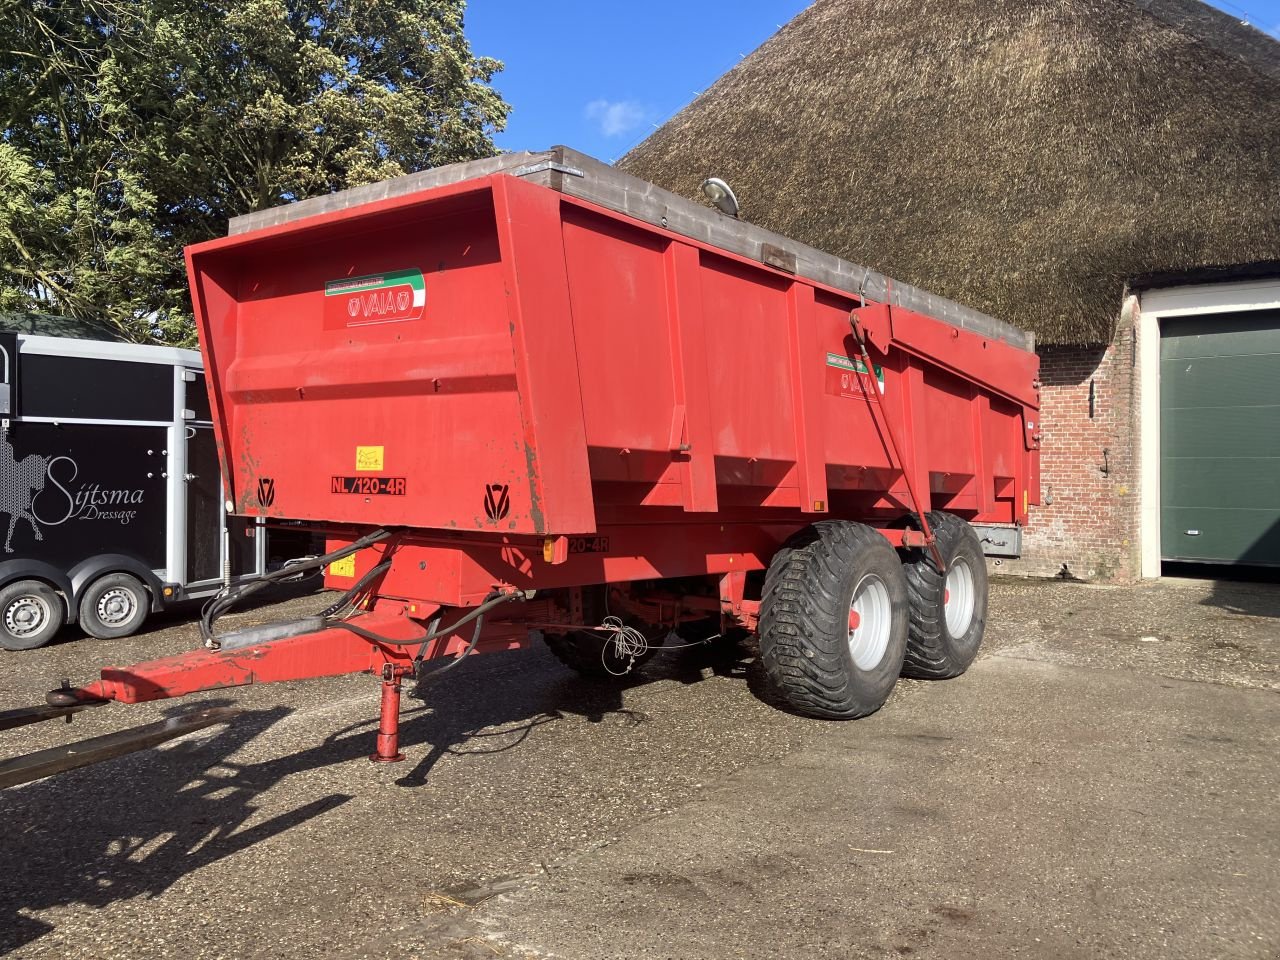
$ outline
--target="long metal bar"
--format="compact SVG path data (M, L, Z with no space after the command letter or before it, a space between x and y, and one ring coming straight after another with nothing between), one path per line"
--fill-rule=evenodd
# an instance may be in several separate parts
M217 707L162 720L142 726L40 751L0 763L0 788L13 786L146 749L195 731L230 721L242 711L231 707Z
M66 706L55 706L45 705L14 709L0 712L0 731L16 728L34 723L63 718L70 720L70 715L100 704L92 702L85 702Z
M412 648L376 644L344 629L330 628L308 634L225 650L199 650L125 667L104 667L100 680L78 688L55 690L49 694L51 705L60 706L89 701L112 700L124 703L136 703L181 696L210 689L380 670L384 662L407 662L412 657ZM372 632L408 642L423 631L417 624L397 612L363 616L354 621ZM440 638L438 644L452 643L452 638Z

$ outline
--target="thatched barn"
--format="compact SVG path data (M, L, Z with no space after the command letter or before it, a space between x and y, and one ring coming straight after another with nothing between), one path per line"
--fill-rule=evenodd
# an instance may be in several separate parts
M1034 331L1042 360L1045 500L1025 534L1024 559L1003 569L1084 578L1159 576L1163 562L1180 560L1280 565L1280 43L1240 21L1194 0L818 0L619 162L622 169L692 198L707 175L725 178L737 192L746 219Z

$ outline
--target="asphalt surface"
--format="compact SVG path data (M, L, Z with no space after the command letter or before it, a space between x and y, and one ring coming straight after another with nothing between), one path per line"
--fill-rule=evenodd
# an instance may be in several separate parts
M750 647L666 656L620 687L576 678L540 648L479 658L405 700L401 765L370 765L378 685L366 675L241 689L169 703L96 709L76 719L0 733L1 757L213 704L235 703L247 712L234 722L143 753L0 793L0 950L19 957L948 957L1280 957L1280 700L1280 585L1165 581L1129 587L1011 581L995 583L985 653L965 677L944 683L900 682L885 710L853 724L806 720L771 707ZM195 625L172 618L125 642L68 638L43 650L0 655L0 708L36 702L60 678L89 679L104 662L128 663L196 647ZM322 608L324 598L310 595L227 619L262 621Z

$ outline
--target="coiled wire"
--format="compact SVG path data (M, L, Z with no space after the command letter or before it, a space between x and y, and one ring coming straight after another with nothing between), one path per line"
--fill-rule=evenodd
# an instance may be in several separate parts
M611 634L602 647L601 659L604 669L613 676L623 676L630 672L637 661L649 651L649 643L645 635L635 628L625 625L618 616L606 616L601 624L601 628ZM616 658L621 661L626 660L626 667L620 671L613 670L609 662L609 654L611 650Z

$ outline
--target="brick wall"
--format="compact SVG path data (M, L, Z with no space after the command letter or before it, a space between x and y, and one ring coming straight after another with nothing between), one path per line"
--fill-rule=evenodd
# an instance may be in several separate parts
M996 565L993 572L1106 580L1125 580L1138 576L1137 526L1138 508L1135 359L1132 317L1125 315L1113 342L1105 346L1041 347L1042 506L1031 508L1030 522L1024 533L1022 559Z

